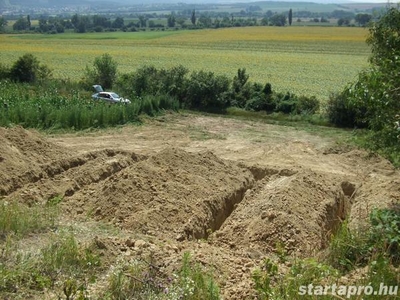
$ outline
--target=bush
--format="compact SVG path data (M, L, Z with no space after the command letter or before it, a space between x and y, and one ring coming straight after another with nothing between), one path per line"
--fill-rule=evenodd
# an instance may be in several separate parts
M200 72L193 72L190 77L188 81L187 94L185 101L186 106L190 108L201 109L211 109L222 110L228 107L229 102L228 101L229 97L230 83L229 79L225 76L221 75L216 75L212 72L198 71Z
M8 66L4 65L1 62L0 64L0 80L3 80L10 79L10 68Z
M297 104L297 97L293 94L292 94L288 92L286 94L280 93L274 95L276 106L275 111L277 112L281 112L286 114L290 114L291 113L296 112Z
M296 111L299 114L314 114L319 110L320 106L320 104L318 100L315 96L308 97L304 96L300 96L297 100Z
M113 85L116 80L117 70L117 64L107 52L100 57L95 58L92 69L87 66L86 69L86 73L84 79L84 85L89 88L94 84L99 84L105 89L110 89Z
M49 68L45 65L41 65L37 58L31 54L25 54L16 61L12 66L10 70L10 79L14 81L19 82L33 83L39 81L43 81L51 77L51 72Z
M335 125L339 127L347 127L351 128L358 127L363 128L367 126L364 120L365 120L366 108L364 107L355 107L350 101L348 94L348 89L342 92L337 94L331 94L328 100L327 107L327 115L330 122Z

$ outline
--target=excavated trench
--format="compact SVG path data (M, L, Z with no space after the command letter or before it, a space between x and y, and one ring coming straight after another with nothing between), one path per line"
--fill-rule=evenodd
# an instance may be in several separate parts
M194 216L183 226L183 236L187 239L207 239L210 234L219 231L217 236L221 237L225 235L232 237L236 235L235 227L244 222L247 232L251 232L252 227L258 227L251 218L264 221L267 214L266 223L260 225L259 231L263 231L263 225L267 231L258 239L256 235L250 238L254 241L264 242L268 243L268 227L274 226L276 231L285 231L287 226L292 226L293 230L285 232L286 237L281 240L282 244L291 243L292 248L287 248L293 250L297 247L302 247L300 242L296 246L296 235L301 242L303 232L308 228L296 227L296 223L289 223L300 218L305 223L316 222L311 226L316 233L315 237L321 239L314 244L321 249L325 248L329 243L331 235L335 233L341 224L350 213L351 204L354 199L356 190L355 185L347 181L343 181L340 185L334 184L330 187L333 191L316 205L315 209L317 217L311 217L291 212L290 204L282 204L282 211L272 213L272 219L263 209L261 205L259 209L254 209L254 215L244 215L244 211L249 210L251 205L256 205L252 198L257 198L257 194L251 191L257 188L261 190L270 189L272 193L275 189L281 190L276 193L284 195L280 199L285 199L285 188L279 185L285 181L290 182L292 176L302 178L301 172L285 169L280 170L255 166L240 166L248 168L253 177L225 196L212 198L204 200L203 207L204 214ZM280 216L287 221L286 225L279 224L279 217L275 221L276 216ZM277 233L272 231L271 235L276 242L281 236ZM267 205L269 200L263 195L262 205ZM231 217L235 221L227 222ZM276 221L277 225L270 225ZM245 205L239 205L244 201Z

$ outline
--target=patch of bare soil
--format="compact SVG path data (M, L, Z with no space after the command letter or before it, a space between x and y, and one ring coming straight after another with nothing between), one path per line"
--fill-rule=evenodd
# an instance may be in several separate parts
M20 128L0 129L0 196L10 201L45 202L56 196L62 196L62 223L78 228L82 240L95 243L112 265L119 257L130 258L153 256L161 270L171 272L177 268L185 251L190 251L194 260L213 269L225 299L253 298L251 272L265 258L282 248L287 252L302 256L313 255L327 246L331 235L343 219L349 217L351 226L357 226L363 222L374 207L383 207L400 202L400 174L384 159L347 146L337 146L335 139L288 127L216 117L173 114L150 120L144 126L130 126L80 135L68 134L49 137ZM102 290L107 277L106 273L90 290L95 294ZM97 224L106 224L119 228L119 234L103 230Z

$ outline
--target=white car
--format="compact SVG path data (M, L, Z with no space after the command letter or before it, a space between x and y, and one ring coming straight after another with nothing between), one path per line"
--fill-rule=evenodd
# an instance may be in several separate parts
M98 92L92 95L92 99L96 101L100 100L103 101L110 103L118 103L129 104L132 102L128 99L126 99L121 97L117 94L113 92L107 92L103 91L103 88L99 85L93 85L93 88Z

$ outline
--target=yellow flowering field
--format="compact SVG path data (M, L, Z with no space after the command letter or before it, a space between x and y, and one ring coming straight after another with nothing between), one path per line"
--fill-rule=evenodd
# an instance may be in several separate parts
M270 82L274 90L283 92L290 91L297 94L314 95L323 100L332 92L341 90L347 83L355 79L358 72L368 65L369 48L365 42L367 30L362 28L348 27L328 27L296 26L294 27L260 27L230 28L213 30L180 31L128 32L75 34L69 33L54 35L28 34L12 35L0 34L0 51L1 63L10 64L26 53L32 53L43 63L49 66L56 77L78 79L83 76L86 66L91 66L95 57L108 53L118 62L118 70L122 73L130 72L143 65L151 65L168 68L180 64L192 71L201 69L233 77L239 68L246 68L251 80L263 83Z

